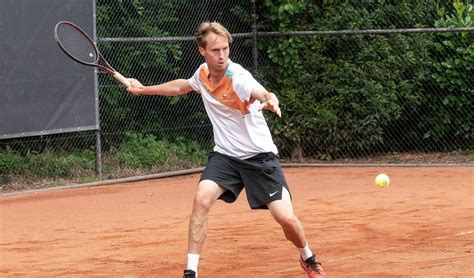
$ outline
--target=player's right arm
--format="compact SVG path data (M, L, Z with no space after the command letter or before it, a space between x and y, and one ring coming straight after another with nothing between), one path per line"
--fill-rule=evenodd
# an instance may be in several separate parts
M127 80L129 80L131 84L126 90L131 93L136 95L140 94L147 95L175 96L186 94L194 90L189 83L189 81L184 79L178 79L157 85L149 86L145 86L141 84L138 80L131 78Z

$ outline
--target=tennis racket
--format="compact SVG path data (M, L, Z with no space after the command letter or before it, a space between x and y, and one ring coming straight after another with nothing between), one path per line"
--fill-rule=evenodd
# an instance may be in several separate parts
M59 21L54 28L54 37L60 48L72 59L84 65L97 67L112 75L120 82L127 87L131 86L130 81L114 69L112 68L99 51L96 45L90 37L79 27L72 22L64 21Z

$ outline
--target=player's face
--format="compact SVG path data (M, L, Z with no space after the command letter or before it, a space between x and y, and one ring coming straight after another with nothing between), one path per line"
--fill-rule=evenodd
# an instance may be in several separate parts
M217 35L211 32L206 36L207 44L205 48L200 47L199 50L201 54L204 58L207 64L210 71L225 71L227 68L227 63L229 55L229 45L227 37Z

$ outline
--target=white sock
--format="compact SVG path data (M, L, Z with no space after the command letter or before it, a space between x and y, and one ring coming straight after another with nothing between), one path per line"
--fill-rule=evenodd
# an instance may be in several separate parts
M199 262L199 254L194 254L188 253L187 256L188 258L187 265L186 269L192 270L196 272L197 275L198 264Z
M312 256L313 256L313 254L311 250L308 245L307 243L304 248L298 248L300 252L302 259L305 260Z

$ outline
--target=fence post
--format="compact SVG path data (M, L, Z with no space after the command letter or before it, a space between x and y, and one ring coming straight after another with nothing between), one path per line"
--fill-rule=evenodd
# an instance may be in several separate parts
M252 46L253 58L253 69L255 75L257 73L258 63L258 58L257 39L257 21L256 6L256 2L255 0L251 0L251 4L252 24L252 38L253 44L252 42L253 48Z
M100 180L102 177L102 169L101 150L101 137L100 130L96 130L95 132L96 142L95 148L96 152L95 159L95 170L96 178L97 176Z

